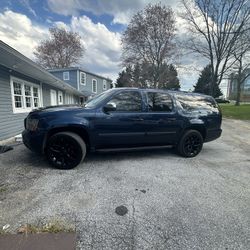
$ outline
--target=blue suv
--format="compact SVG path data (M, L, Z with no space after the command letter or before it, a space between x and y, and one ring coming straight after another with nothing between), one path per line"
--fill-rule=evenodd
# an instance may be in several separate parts
M42 108L32 111L25 120L25 129L22 134L24 143L30 150L46 154L49 162L56 168L65 169L73 168L83 161L87 151L110 150L115 150L123 148L146 147L172 145L176 148L178 153L185 157L195 157L201 150L204 142L208 142L220 137L222 131L221 126L222 116L219 108L215 100L210 96L191 93L169 91L150 89L124 88L115 88L102 93L90 100L83 106L58 106Z

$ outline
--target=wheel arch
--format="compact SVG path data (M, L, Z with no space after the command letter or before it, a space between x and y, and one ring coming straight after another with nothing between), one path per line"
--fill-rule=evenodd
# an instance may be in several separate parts
M179 139L180 140L185 133L189 130L195 130L201 133L202 137L203 137L203 141L205 141L206 136L207 132L205 126L201 124L192 124L192 125L185 128Z
M43 153L46 149L46 145L49 138L53 135L60 132L71 132L76 134L80 136L84 141L86 145L86 146L88 150L91 146L91 143L89 133L86 127L76 125L72 125L70 126L63 126L51 128L47 133L43 143Z

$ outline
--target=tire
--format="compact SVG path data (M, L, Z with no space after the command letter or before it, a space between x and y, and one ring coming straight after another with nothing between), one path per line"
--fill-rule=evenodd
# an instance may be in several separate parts
M178 153L182 156L188 158L194 157L199 154L202 149L203 145L203 138L200 132L196 130L187 130L181 138L178 144L177 149Z
M86 153L86 145L82 138L78 135L74 133L70 132L60 132L51 136L47 142L46 151L47 158L50 164L54 167L60 169L71 169L75 167L82 162L85 157Z

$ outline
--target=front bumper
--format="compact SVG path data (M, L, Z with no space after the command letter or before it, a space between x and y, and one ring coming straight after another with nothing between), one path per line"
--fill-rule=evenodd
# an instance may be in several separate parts
M206 137L204 142L209 142L214 140L220 137L222 133L222 129L209 129L211 130L207 130L207 132Z
M44 148L44 144L46 133L43 131L37 131L33 132L26 129L22 132L22 136L24 145L32 151L39 153L43 153Z

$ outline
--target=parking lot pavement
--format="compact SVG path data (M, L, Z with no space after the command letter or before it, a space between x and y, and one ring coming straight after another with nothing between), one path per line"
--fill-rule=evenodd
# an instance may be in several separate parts
M44 157L39 156L32 153L22 145L16 147L11 151L0 155L0 226L10 223L10 230L14 231L20 224L47 221L51 219L65 220L75 224L77 233L79 249L249 249L250 241L250 123L230 120L223 120L223 136L216 141L205 144L202 153L195 158L187 159L179 157L170 149L151 150L136 152L110 153L94 154L89 155L84 163L75 169L67 171L56 170L49 167Z

